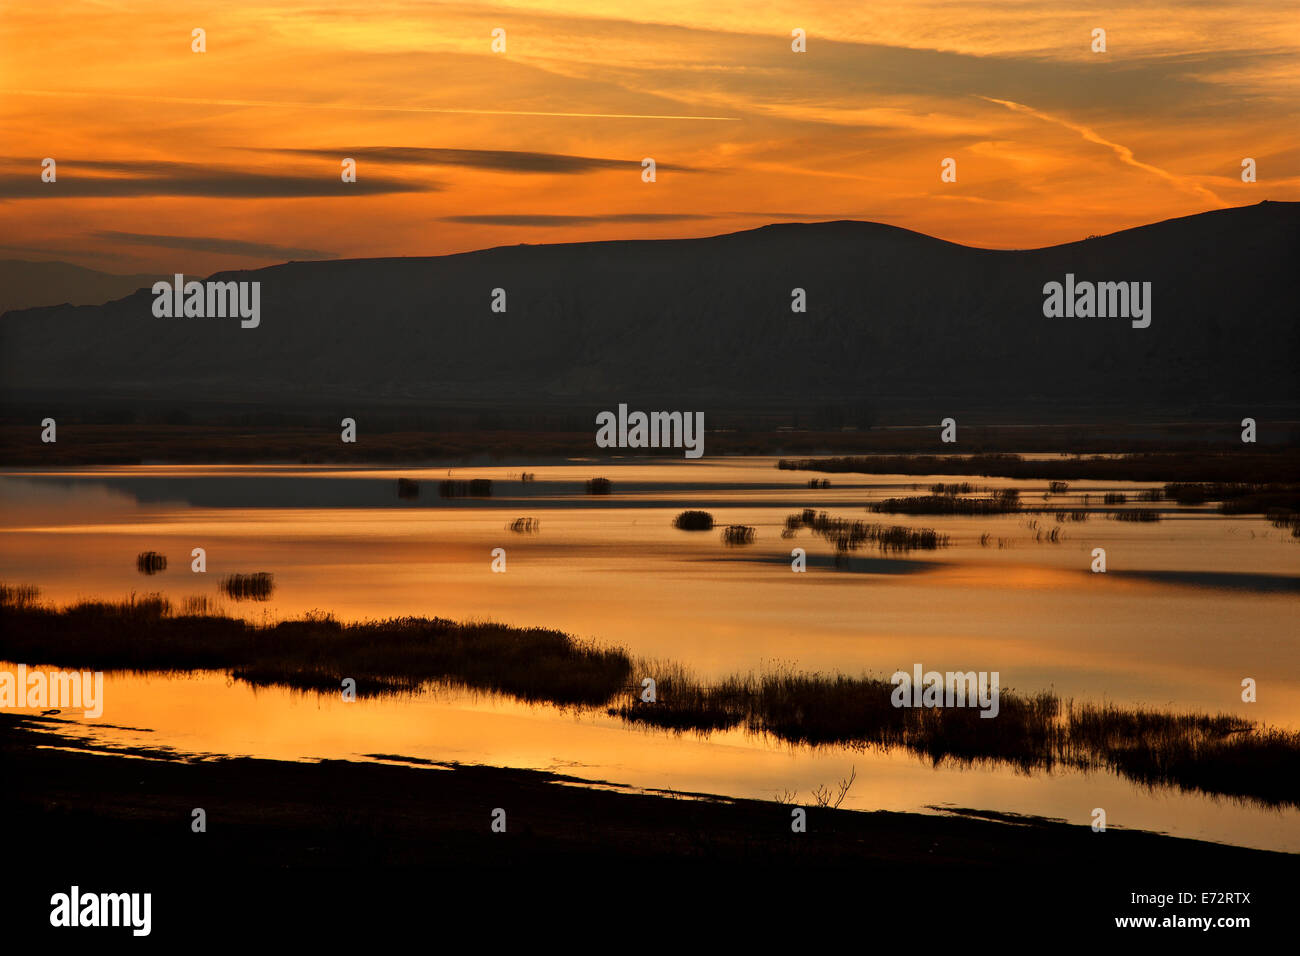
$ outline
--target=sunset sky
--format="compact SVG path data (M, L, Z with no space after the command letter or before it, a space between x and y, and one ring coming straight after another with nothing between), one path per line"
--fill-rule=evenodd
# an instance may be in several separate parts
M194 3L183 0L64 0L56 5L0 1L0 258L59 259L111 272L205 272L307 258L431 255L505 244L713 235L785 220L870 219L973 245L1008 248L1046 245L1229 205L1300 198L1300 12L1293 0L1228 3L1141 2L1064 11L1049 3L833 2L521 0L510 4L264 0ZM358 159L358 183L341 182L341 158ZM1241 183L1242 158L1257 160L1259 183ZM41 159L58 161L58 183L41 183ZM944 157L957 160L957 183L939 181ZM641 182L642 157L658 163L657 183ZM191 53L191 30L206 30L207 53ZM791 29L807 32L807 53L791 52ZM1107 53L1091 52L1093 28L1107 31ZM491 52L493 28L506 30L507 53Z

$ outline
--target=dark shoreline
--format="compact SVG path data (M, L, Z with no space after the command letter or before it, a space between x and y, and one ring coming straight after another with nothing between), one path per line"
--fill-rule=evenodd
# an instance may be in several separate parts
M468 886L527 884L533 904L559 890L538 877L596 881L615 876L621 890L673 894L688 886L709 886L724 894L729 880L760 879L771 889L805 887L810 904L848 892L867 905L893 894L946 911L979 901L1009 927L1044 919L1099 931L1113 915L1131 915L1130 893L1164 889L1249 889L1256 914L1300 874L1300 856L1112 828L1100 835L1087 826L972 811L944 815L807 808L807 833L791 833L791 807L767 801L684 798L565 785L570 779L546 772L470 766L447 769L340 761L304 763L244 758L181 760L88 750L49 729L61 722L0 713L0 816L8 830L6 854L31 863L24 890L8 900L33 905L72 883L116 889L133 886L154 892L164 927L168 914L212 912L212 901L187 895L195 887L229 895L254 886L272 886L276 895L322 886L377 891L390 903L418 880L481 903ZM207 812L207 833L191 833L191 811L200 806ZM490 832L491 812L499 806L507 811L507 832ZM639 899L636 913L672 903ZM936 889L948 883L959 898L941 899Z

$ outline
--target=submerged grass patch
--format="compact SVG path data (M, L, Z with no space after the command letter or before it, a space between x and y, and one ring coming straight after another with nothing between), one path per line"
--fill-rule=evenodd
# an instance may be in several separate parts
M755 538L756 531L755 527L744 525L729 525L723 530L722 539L727 546L740 546L752 544Z
M933 529L871 524L864 521L830 517L826 512L816 512L812 509L805 509L801 514L788 516L785 529L790 532L799 527L807 527L834 545L838 554L855 551L867 544L873 544L883 552L905 552L913 550L933 550L948 546L949 538Z
M148 575L152 575L165 570L167 566L167 560L165 555L152 551L138 553L136 561L137 570L141 573Z
M255 572L248 574L237 573L225 576L222 580L220 586L225 593L236 601L245 600L267 601L274 590L273 575L268 572Z
M492 497L492 479L444 479L439 482L439 495L444 498L465 497Z

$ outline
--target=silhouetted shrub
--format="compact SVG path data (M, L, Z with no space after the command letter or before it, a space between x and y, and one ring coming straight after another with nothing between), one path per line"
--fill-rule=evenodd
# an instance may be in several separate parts
M673 526L681 530L696 531L708 531L713 529L714 525L713 515L705 511L695 510L687 510L677 515L673 521Z

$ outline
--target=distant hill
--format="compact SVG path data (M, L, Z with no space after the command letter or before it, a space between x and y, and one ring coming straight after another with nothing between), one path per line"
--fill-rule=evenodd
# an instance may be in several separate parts
M1026 251L992 251L964 247L891 226L852 221L774 225L716 238L514 246L440 257L296 262L214 278L261 281L261 327L242 330L236 318L155 318L148 288L106 305L15 310L0 319L0 377L7 402L76 394L90 404L106 396L167 402L254 403L270 408L357 403L429 407L451 402L514 409L561 405L605 409L625 400L635 407L714 410L858 403L916 408L984 408L1010 416L1050 415L1054 406L1100 407L1115 420L1140 420L1158 409L1299 407L1300 303L1294 284L1300 257L1300 203L1264 203L1190 216L1065 245ZM1068 272L1078 280L1152 282L1152 325L1137 330L1122 318L1046 318L1043 284L1064 281ZM791 289L806 289L807 313L791 313ZM489 310L494 288L506 289L507 312Z
M120 275L101 272L58 261L29 261L0 258L0 313L36 307L65 304L78 305L97 305L119 298L153 282L158 277L147 275Z

